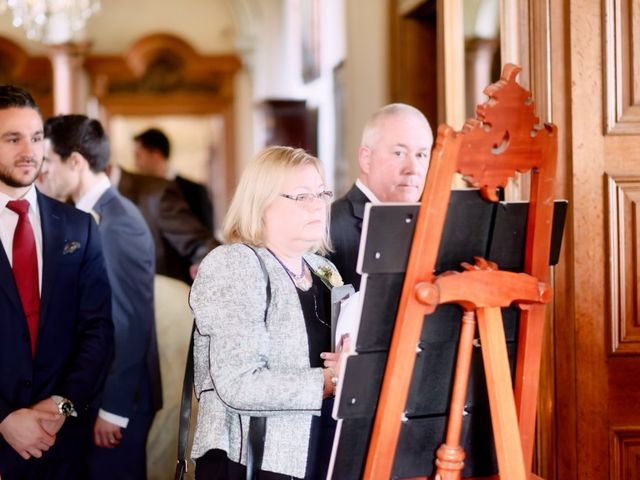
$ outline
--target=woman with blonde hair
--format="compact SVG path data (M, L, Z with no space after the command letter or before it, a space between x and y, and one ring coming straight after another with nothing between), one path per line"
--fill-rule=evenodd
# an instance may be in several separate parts
M341 354L331 353L330 289L342 282L333 264L319 255L329 250L327 219L332 192L327 191L319 161L302 150L285 147L270 147L258 153L244 171L223 226L226 244L215 249L201 263L189 297L197 328L194 339L195 384L199 402L199 411L191 456L196 462L196 479L245 479L250 418L267 418L259 479L325 478L335 426L330 414Z

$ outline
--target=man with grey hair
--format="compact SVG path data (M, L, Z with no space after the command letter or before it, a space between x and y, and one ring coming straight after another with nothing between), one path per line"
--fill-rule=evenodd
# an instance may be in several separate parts
M364 128L358 155L360 174L353 187L332 205L330 230L334 251L329 257L337 267L345 282L353 285L357 291L360 286L360 276L356 271L356 267L365 205L368 201L373 203L392 202L417 202L422 194L433 141L433 134L427 119L418 109L406 104L395 103L384 106L370 117Z

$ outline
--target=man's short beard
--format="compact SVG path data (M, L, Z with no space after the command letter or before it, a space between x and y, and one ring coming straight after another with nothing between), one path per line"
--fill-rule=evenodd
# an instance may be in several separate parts
M27 187L33 184L40 173L43 165L43 161L35 172L32 179L27 182L18 180L10 175L4 170L0 168L0 181L6 185L12 188L20 188Z

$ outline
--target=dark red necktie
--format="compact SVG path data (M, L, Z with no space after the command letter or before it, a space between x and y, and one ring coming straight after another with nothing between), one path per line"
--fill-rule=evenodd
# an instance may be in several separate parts
M7 207L19 215L13 239L13 272L26 319L30 335L32 355L36 356L35 351L39 321L40 305L37 254L34 233L28 216L29 202L25 200L15 200L7 202Z

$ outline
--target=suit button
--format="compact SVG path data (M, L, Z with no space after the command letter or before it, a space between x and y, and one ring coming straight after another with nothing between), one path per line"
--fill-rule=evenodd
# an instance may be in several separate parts
M32 382L30 380L26 380L24 381L24 385L26 388L30 388L32 386Z

